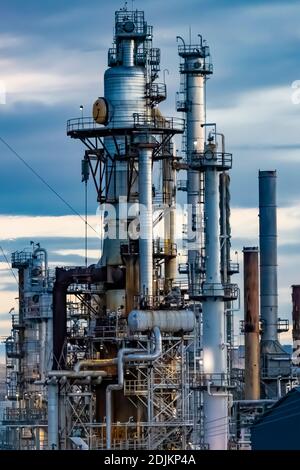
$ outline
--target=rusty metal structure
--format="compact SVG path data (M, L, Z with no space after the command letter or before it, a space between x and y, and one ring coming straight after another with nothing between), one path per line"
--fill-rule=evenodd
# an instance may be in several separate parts
M258 400L260 397L260 366L259 323L259 283L258 260L258 247L244 247L243 251L244 257L244 322L245 344L245 400Z

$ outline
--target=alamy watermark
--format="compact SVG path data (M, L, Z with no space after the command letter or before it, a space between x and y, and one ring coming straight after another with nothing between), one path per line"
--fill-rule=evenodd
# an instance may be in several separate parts
M139 203L128 203L125 197L120 196L118 203L104 203L99 205L96 212L98 222L96 230L100 238L105 239L118 240L136 240L140 239L145 240L153 238L153 230L156 225L155 221L164 220L165 231L162 230L162 238L170 238L166 233L166 226L168 231L173 232L172 236L177 240L184 240L196 247L200 242L203 232L204 219L200 212L200 204L195 206L190 204L179 204L169 207L155 208L155 212L150 211L147 206ZM163 217L158 216L163 212Z

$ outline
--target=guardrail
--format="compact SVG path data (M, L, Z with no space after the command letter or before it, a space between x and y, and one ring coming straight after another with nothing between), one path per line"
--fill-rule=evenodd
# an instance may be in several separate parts
M106 126L109 129L117 129L130 128L139 129L146 128L152 130L153 134L157 130L169 130L177 132L184 132L185 123L184 119L172 117L162 117L156 116L152 117L142 114L135 113L132 115L125 119L111 119ZM67 121L67 135L71 134L74 132L79 132L104 129L104 126L97 124L92 117L81 117L79 118L74 118Z
M232 166L232 153L217 152L213 152L208 150L204 152L192 152L190 164L191 167L196 169L205 167L209 166L210 167L214 167L221 170L229 170Z

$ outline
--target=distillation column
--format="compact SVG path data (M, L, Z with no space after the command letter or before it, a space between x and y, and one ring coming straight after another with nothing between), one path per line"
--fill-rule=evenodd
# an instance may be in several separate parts
M187 137L187 152L188 162L190 162L194 151L199 152L203 152L204 148L204 128L200 126L205 123L204 104L204 79L203 75L187 74L187 104L188 108L187 113L187 129L186 133ZM192 287L199 285L199 268L201 252L201 234L202 230L201 223L201 217L200 194L201 188L200 181L201 175L193 169L188 169L187 201L191 216L191 229L192 233L188 233L188 264ZM194 58L187 60L187 67L191 68Z
M104 74L104 98L98 99L95 104L94 117L99 113L100 105L105 110L95 122L102 124L106 124L107 128L115 129L123 129L120 135L105 137L104 142L108 162L106 172L107 195L104 207L106 228L106 236L104 241L102 258L100 264L108 267L108 271L123 264L121 253L121 245L128 245L128 224L139 215L134 209L134 205L138 202L137 194L138 190L137 180L130 188L129 181L129 168L126 150L128 143L124 135L124 129L130 129L134 124L134 116L144 117L147 111L145 94L146 82L145 68L136 64L136 54L140 39L136 31L128 32L120 31L124 26L121 20L116 18L116 34L115 38L117 51L113 50L109 51L109 67ZM127 277L128 285L124 288L111 285L106 294L106 306L108 310L117 311L122 305L127 313L133 308L133 297L139 293L138 279L139 265L133 256L127 260L131 274ZM118 158L113 157L117 154Z
M164 201L168 208L165 210L164 223L165 252L167 256L165 260L165 293L169 292L172 286L173 281L176 279L177 271L176 248L175 249L176 239L176 172L172 166L172 164L169 159L163 159L163 191Z
M202 161L202 165L205 172L205 258L206 278L202 290L203 337L202 342L203 352L204 390L203 394L204 412L204 439L210 450L225 450L228 446L228 429L229 425L228 404L229 395L228 387L227 353L225 303L228 298L224 292L229 288L222 285L221 274L220 238L220 208L219 171L225 169L224 156L219 160L216 150L217 146L210 139L210 143L206 146Z
M201 206L201 192L203 192L203 173L193 169L190 164L194 158L197 158L197 154L203 153L205 140L205 131L203 126L205 122L205 87L206 75L213 73L211 63L205 61L209 55L209 50L208 46L204 46L200 35L200 45L186 45L183 39L178 37L183 43L178 49L179 56L185 60L180 67L181 74L183 74L185 82L185 102L186 124L186 147L188 168L187 181L188 223L188 235L187 239L188 249L189 290L192 295L200 284L200 275L201 259L203 244L202 233L203 235L203 210Z
M140 294L142 298L149 297L150 301L153 293L153 224L152 195L152 149L151 144L143 146L141 145L139 156L139 193L140 215L140 230L139 249L140 271Z

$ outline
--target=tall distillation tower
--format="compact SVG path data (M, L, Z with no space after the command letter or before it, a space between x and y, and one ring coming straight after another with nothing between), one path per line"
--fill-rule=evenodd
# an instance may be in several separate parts
M50 386L53 410L59 386L56 378L62 376L77 380L83 376L93 378L92 368L103 369L96 388L97 424L83 437L92 447L96 439L101 448L187 448L195 417L188 405L191 395L187 346L193 341L195 319L180 288L176 283L175 202L176 192L175 172L177 160L173 149L172 136L183 133L185 120L162 116L157 105L166 98L166 84L156 82L160 68L160 50L152 47L152 27L147 24L141 11L129 11L124 8L116 12L114 45L108 52L108 67L104 79L104 96L94 103L93 118L72 119L68 123L67 132L70 137L81 140L87 148L83 164L83 181L92 176L103 215L105 236L101 258L96 266L57 272L57 282L54 291L54 326L60 327L60 340L54 347L55 359ZM78 282L95 285L90 302L96 327L90 330L89 340L93 345L86 348L81 360L75 365L76 371L69 373L62 371L70 362L56 360L66 356L65 327L61 327L61 318L67 319L65 305L66 287ZM59 426L66 429L66 424L58 425L56 417L49 429L55 446L61 446L56 431ZM154 238L153 229L162 219L164 223L164 237ZM162 171L162 185L157 184L156 171ZM160 215L153 219L153 212L159 203Z
M203 404L203 433L204 445L208 445L210 449L226 449L228 445L230 382L230 358L228 348L232 328L228 320L232 311L232 301L238 297L238 286L230 284L230 275L238 271L238 266L234 267L230 260L229 185L228 171L231 167L232 155L225 152L225 138L223 134L217 133L215 124L206 124L205 119L205 91L206 79L213 71L209 47L199 34L199 44L186 44L182 37L177 38L182 42L177 51L183 60L179 66L183 79L181 83L183 98L178 101L177 110L185 113L186 123L187 198L188 206L188 259L187 268L189 283L189 298L195 302L194 306L195 314L199 307L202 313L199 317L198 344L199 349L197 353L203 362L203 370L196 386L200 390ZM205 129L208 125L212 129L205 143ZM218 151L218 144L222 147Z

